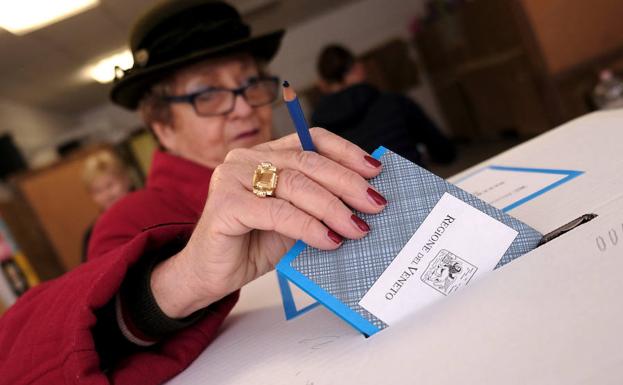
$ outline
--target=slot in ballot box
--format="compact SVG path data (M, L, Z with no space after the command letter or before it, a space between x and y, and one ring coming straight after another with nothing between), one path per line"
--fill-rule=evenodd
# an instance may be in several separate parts
M191 366L168 383L173 385L216 384L378 384L382 383L463 384L501 383L506 384L620 384L618 369L623 363L620 332L623 322L623 280L618 276L623 269L623 172L623 110L590 114L575 120L473 167L449 180L476 194L543 233L547 233L586 213L598 214L596 218L551 241L463 289L367 339L273 273L268 274L243 288L240 301L223 326L219 335ZM291 297L286 307L280 286L286 285Z

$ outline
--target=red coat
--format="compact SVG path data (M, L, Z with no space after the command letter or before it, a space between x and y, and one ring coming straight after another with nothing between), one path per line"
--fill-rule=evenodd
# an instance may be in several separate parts
M161 248L170 242L188 239L203 208L212 171L189 161L161 152L156 152L146 188L133 193L114 206L100 218L94 230L89 249L89 261L59 278L42 284L28 291L0 320L0 384L160 384L186 368L214 338L220 325L237 300L237 292L213 305L213 311L194 325L155 345L148 352L138 353L128 357L111 373L103 374L99 369L99 359L90 330L96 322L94 310L102 307L116 295L129 267L141 257Z

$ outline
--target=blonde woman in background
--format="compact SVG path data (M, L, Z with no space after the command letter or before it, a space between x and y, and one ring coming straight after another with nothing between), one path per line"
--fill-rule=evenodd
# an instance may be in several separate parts
M108 150L102 150L88 157L85 162L83 169L83 181L91 197L102 213L108 209L123 196L134 189L134 186L127 167L123 161L115 154ZM94 223L92 223L86 230L83 238L82 253L83 261L85 260Z

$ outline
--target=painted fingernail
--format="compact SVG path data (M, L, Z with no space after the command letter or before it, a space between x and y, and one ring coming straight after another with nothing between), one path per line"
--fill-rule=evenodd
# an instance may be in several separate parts
M387 204L387 200L380 194L371 188L368 188L367 191L368 194L377 205L379 205L383 206Z
M335 243L339 245L340 244L343 242L343 238L338 234L332 230L329 230L327 234L330 239Z
M364 158L368 164L375 168L379 168L382 164L380 161L370 156L366 155Z
M360 218L353 214L352 216L351 214L351 219L354 223L361 231L365 232L369 232L370 230L370 228L368 224Z

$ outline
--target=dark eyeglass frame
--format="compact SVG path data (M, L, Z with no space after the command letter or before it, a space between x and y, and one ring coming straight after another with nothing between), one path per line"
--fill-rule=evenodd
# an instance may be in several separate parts
M251 107L258 107L272 103L277 99L280 79L275 76L257 76L249 79L245 85L234 89L217 87L208 87L192 93L183 95L173 95L163 96L162 100L169 103L190 103L195 111L196 114L200 116L216 116L225 115L231 112L235 107L235 101L237 96L239 95L243 97ZM225 111L211 114L207 113L202 113L197 109L196 99L200 96L212 92L222 92L224 91L231 92L234 96L232 99L231 107ZM250 103L245 93L251 87L261 81L267 81L275 85L275 97L265 103L255 104Z

